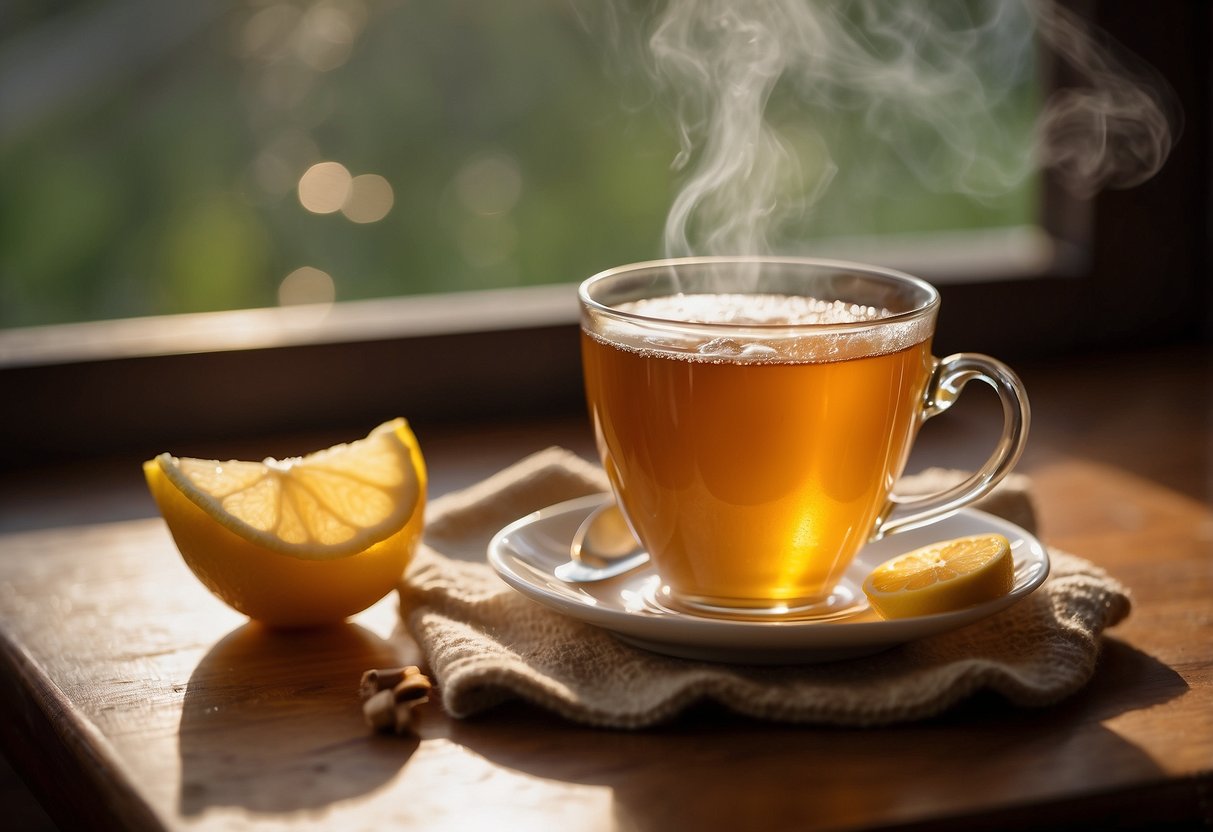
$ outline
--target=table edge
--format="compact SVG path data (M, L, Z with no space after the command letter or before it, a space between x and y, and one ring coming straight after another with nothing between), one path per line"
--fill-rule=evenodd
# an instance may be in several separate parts
M11 718L0 720L0 744L49 816L57 823L69 828L87 817L90 828L152 832L165 832L166 828L147 801L133 787L119 761L119 756L99 728L73 704L33 657L0 628L0 707Z

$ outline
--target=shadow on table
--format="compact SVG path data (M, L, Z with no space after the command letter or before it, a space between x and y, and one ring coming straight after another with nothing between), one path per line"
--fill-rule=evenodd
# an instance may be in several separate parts
M466 722L452 722L450 739L499 764L536 777L613 789L616 825L630 829L820 828L880 826L996 811L1000 805L1020 806L1038 827L1046 824L1033 807L1053 803L1067 795L1116 790L1125 783L1148 783L1163 779L1162 769L1147 753L1100 723L1116 715L1170 701L1188 689L1183 679L1168 667L1123 642L1107 640L1101 666L1089 686L1066 702L1044 709L1016 709L994 694L980 693L945 714L923 722L872 729L821 728L762 722L736 716L716 704L698 705L670 724L638 732L600 730L574 725L527 705L514 702ZM1122 828L1131 818L1115 803L1088 805L1081 810L1089 820L1105 812L1109 828Z
M370 791L394 777L417 747L417 741L371 735L363 722L357 694L358 680L365 669L400 664L397 647L353 623L310 631L275 631L250 623L230 633L210 650L192 674L185 694L179 737L182 776L180 799L181 813L189 817L215 806L241 806L256 812L278 812L317 808Z

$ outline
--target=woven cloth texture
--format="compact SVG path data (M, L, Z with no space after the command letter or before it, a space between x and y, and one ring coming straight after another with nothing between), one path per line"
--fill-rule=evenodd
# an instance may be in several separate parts
M1102 570L1081 558L1050 548L1051 575L1035 593L1004 611L960 629L913 642L871 656L827 663L779 666L745 666L692 661L663 656L624 644L606 631L553 612L519 594L499 579L486 562L487 543L501 527L531 512L568 499L608 490L604 472L567 450L550 447L469 488L436 500L429 509L424 543L399 588L402 614L438 683L444 709L457 719L472 716L519 697L579 723L616 728L640 728L668 720L695 702L714 701L738 713L769 720L847 726L873 726L921 719L940 713L979 690L992 690L1016 706L1045 706L1079 690L1095 672L1102 630L1124 619L1131 606L1126 589ZM1036 526L1028 479L1013 474L977 506L1035 532ZM960 472L935 469L902 479L899 494L926 493L959 480Z

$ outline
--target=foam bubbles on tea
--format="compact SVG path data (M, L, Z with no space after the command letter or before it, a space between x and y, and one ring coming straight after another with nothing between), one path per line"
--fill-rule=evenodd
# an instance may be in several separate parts
M718 337L699 344L695 347L697 353L715 358L742 359L752 361L777 360L780 356L779 352L773 348L764 344L756 343L744 343L732 338Z
M693 329L674 338L660 325L613 323L604 326L603 337L622 348L659 353L694 360L752 363L793 363L843 360L861 355L895 351L922 340L916 327L887 326L877 330L838 328L842 325L873 322L892 316L890 310L846 302L793 295L724 293L668 295L620 304L619 311L652 319L691 324ZM694 324L764 328L805 327L786 336L771 330L772 339L758 332L717 335L694 333Z
M744 325L823 325L857 323L876 320L891 315L888 310L838 300L828 301L809 297L767 294L681 294L646 299L618 305L620 310L650 317L694 323L714 323Z

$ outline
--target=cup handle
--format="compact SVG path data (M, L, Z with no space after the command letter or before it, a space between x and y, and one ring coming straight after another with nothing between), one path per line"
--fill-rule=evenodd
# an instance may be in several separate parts
M976 378L994 387L1002 403L1004 418L1003 432L992 455L978 471L964 482L936 494L908 499L890 496L890 501L873 536L873 540L926 525L988 494L1011 470L1019 458L1025 445L1030 421L1030 414L1026 391L1016 374L1002 362L984 355L973 353L958 353L938 361L925 393L922 414L923 421L943 413L956 401L965 385ZM890 517L893 509L908 508L909 514Z

